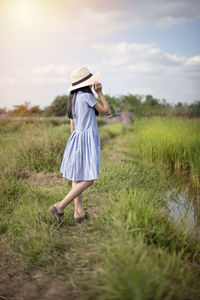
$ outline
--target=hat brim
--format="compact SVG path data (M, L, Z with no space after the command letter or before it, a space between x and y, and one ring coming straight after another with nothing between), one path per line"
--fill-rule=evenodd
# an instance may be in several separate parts
M83 82L74 86L72 86L66 90L69 92L76 89L86 86L93 84L94 84L95 81L99 81L98 80L100 76L101 72L97 72L95 73L87 80L86 80Z

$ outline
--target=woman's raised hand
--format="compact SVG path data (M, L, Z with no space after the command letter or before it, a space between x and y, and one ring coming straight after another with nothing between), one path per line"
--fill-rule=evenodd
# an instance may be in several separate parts
M102 84L100 82L96 81L95 80L94 86L93 84L94 89L97 94L101 92L102 92Z

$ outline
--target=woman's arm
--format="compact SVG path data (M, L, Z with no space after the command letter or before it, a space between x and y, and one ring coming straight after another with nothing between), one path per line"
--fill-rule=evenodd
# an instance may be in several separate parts
M103 94L102 90L102 86L101 83L97 82L95 82L94 87L94 89L100 99L102 103L102 105L98 103L94 105L94 109L95 108L100 112L106 115L110 115L111 113L111 111L108 103L106 99Z
M70 119L70 129L71 135L74 130L74 123L73 119Z
M102 103L102 105L98 103L94 105L94 109L95 107L99 112L104 114L107 115L111 115L110 107L109 106L107 101L104 96L102 92L100 92L99 94L98 92L98 97L99 97Z

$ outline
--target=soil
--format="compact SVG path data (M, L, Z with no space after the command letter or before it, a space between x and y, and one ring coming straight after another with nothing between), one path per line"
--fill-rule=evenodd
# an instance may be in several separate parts
M46 172L48 171L43 171L38 173L28 170L24 170L20 173L20 177L28 184L39 186L44 186L49 188L54 187L65 187L69 184L69 180L66 180L68 179L62 177L62 175L54 172L55 173Z
M34 270L27 272L27 266L23 265L21 261L6 250L1 247L0 250L1 257L0 264L0 299L15 300L31 300L36 299L53 300L57 299L62 300L67 299L74 300L83 299L80 295L78 291L74 290L69 290L65 282L56 280L46 275L41 273L41 271Z

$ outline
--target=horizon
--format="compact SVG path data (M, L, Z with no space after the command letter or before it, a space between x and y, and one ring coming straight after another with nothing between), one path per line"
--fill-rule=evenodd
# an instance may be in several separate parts
M27 107L28 110L35 106L36 106L43 111L45 111L45 109L51 106L58 96L59 97L63 97L67 96L68 98L68 95L57 95L55 99L48 105L44 107L43 108L37 105L32 105L30 101L26 101L23 103L18 104L14 104L12 108L8 109L6 106L2 107L0 107L0 109L5 109L6 113L8 113L12 111L18 107L21 106ZM158 105L159 104L163 105L165 101L165 104L169 104L174 109L177 104L181 104L184 108L184 106L186 107L200 103L200 100L195 100L194 102L188 103L184 102L172 103L168 102L167 99L158 99L154 97L152 96L154 95L149 95L154 99L158 101ZM136 95L129 93L131 94L123 95L123 94L116 96L111 96L107 94L104 95L108 96L112 98L112 97L116 97L114 98L121 100L120 97L127 96L138 96L142 98L140 99L141 103L144 103L146 100L146 96L147 98L148 94L144 95L134 94Z

